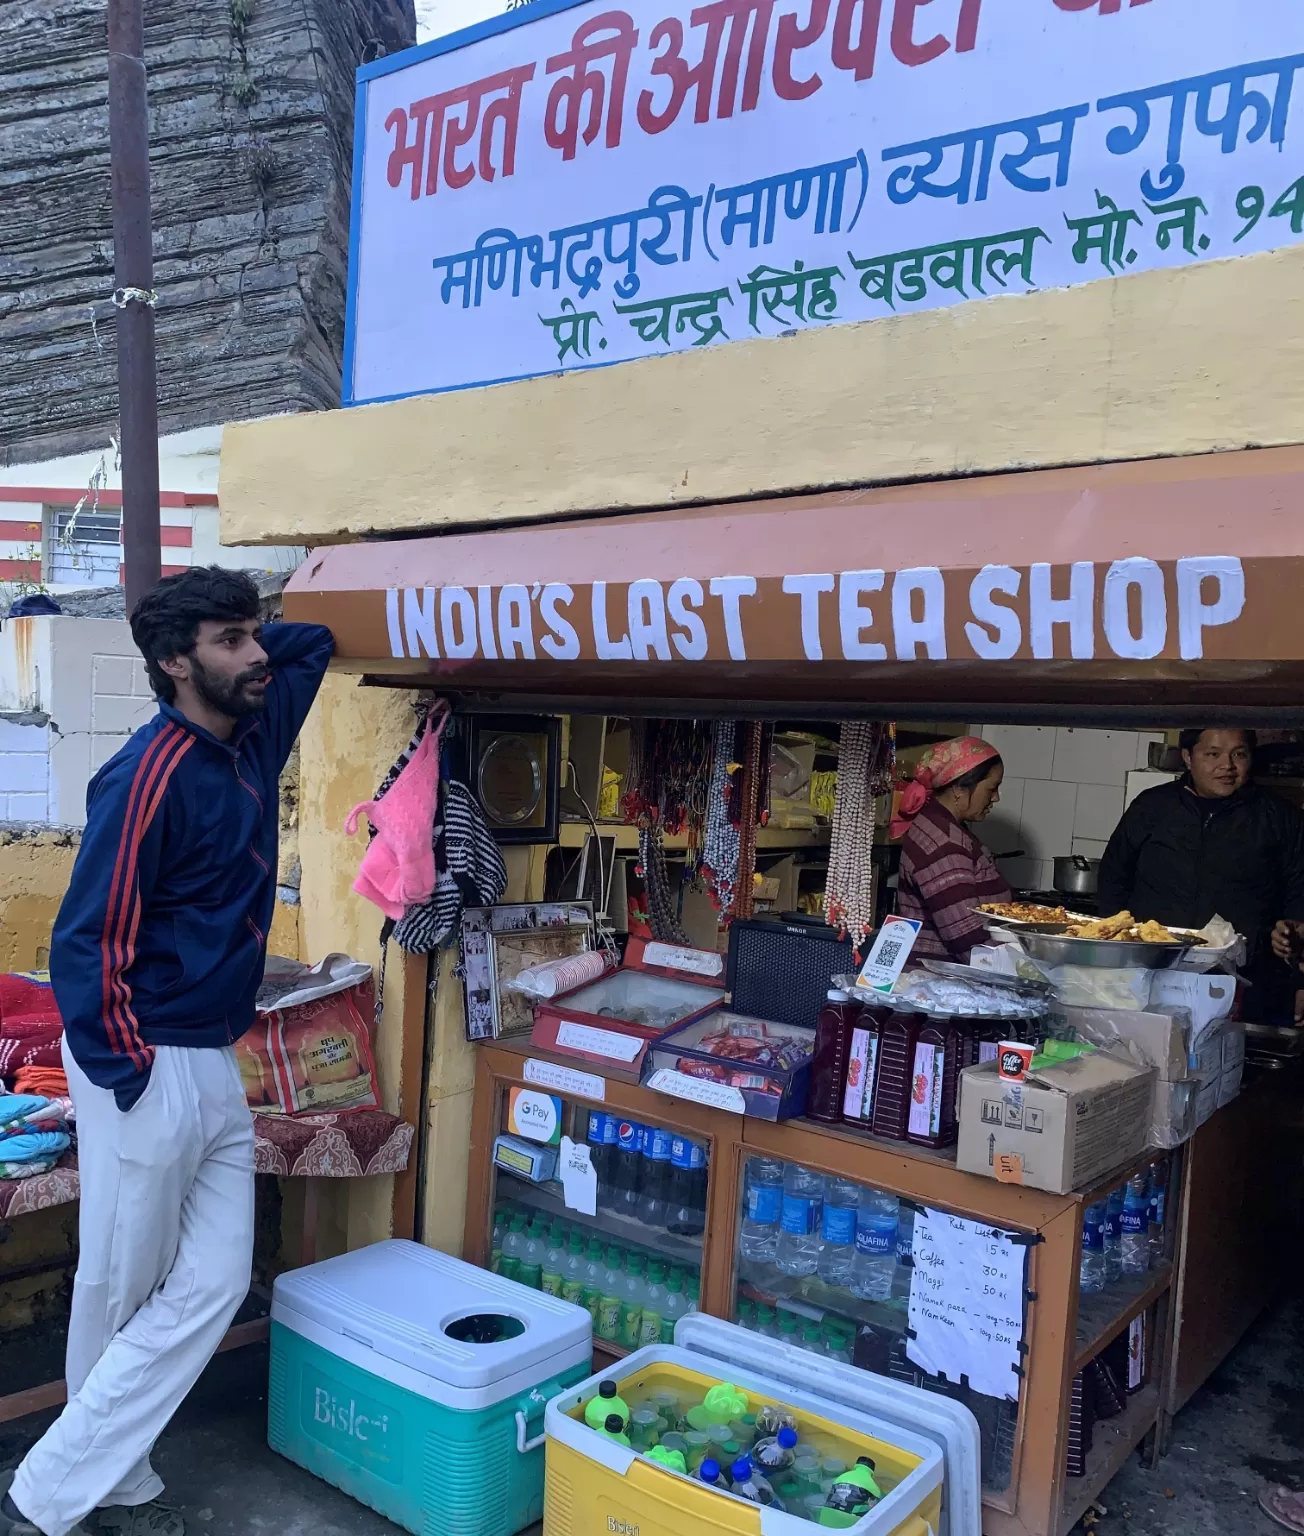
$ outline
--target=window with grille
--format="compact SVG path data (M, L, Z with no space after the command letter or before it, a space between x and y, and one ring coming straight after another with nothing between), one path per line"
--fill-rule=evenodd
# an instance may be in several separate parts
M98 586L117 584L122 556L120 536L121 514L119 509L84 509L78 514L71 507L50 509L51 530L48 581L69 585Z

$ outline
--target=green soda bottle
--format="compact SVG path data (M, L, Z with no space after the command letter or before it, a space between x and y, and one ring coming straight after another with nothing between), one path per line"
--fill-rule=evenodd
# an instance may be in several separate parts
M606 1267L596 1330L599 1337L609 1341L617 1341L620 1335L621 1303L620 1283L623 1278L624 1252L618 1245L610 1245L606 1252Z
M549 1231L541 1273L540 1287L543 1293L559 1298L562 1294L564 1253L561 1223L554 1220Z
M491 1261L490 1266L491 1272L496 1274L500 1273L504 1239L508 1228L507 1214L505 1208L500 1207L495 1210L491 1249Z
M627 1257L624 1278L621 1285L621 1304L619 1341L625 1347L632 1350L638 1347L645 1291L644 1270L645 1260L642 1254L630 1253Z
M499 1273L515 1282L520 1280L521 1259L527 1240L525 1233L525 1217L523 1213L518 1213L512 1217L509 1231L504 1239L503 1251Z
M820 1513L819 1523L826 1528L846 1529L856 1524L883 1495L874 1475L875 1464L869 1456L860 1456L856 1464L835 1479Z
M583 1234L575 1229L571 1234L566 1258L562 1268L561 1298L578 1306L584 1305L585 1266L584 1252L585 1246Z
M621 1420L623 1425L627 1425L630 1418L630 1410L627 1403L619 1396L617 1382L610 1378L600 1381L597 1395L588 1401L584 1412L585 1422L592 1428L599 1430L604 1428L609 1417L616 1414Z
M659 1343L661 1338L666 1290L664 1282L665 1267L662 1261L653 1260L648 1263L647 1278L639 1336L639 1346L646 1347Z
M595 1333L598 1325L605 1269L601 1240L595 1237L588 1240L585 1271L581 1291L581 1303L590 1311Z
M607 1418L603 1427L597 1429L596 1433L614 1441L627 1448L631 1448L631 1442L624 1430L625 1421L617 1414L612 1414Z
M521 1259L519 1278L520 1283L536 1290L541 1289L543 1259L546 1251L547 1238L545 1225L542 1216L535 1216L528 1230L526 1247Z

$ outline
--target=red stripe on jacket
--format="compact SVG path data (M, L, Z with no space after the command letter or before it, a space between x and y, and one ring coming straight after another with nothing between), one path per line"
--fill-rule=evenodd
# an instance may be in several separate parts
M152 1056L141 1040L138 1022L131 1008L131 992L124 975L134 962L141 907L136 881L140 846L158 810L175 768L194 743L194 738L175 724L162 731L143 757L133 782L106 917L104 948L108 980L105 995L107 1033L116 1055L126 1051L139 1071L147 1066Z

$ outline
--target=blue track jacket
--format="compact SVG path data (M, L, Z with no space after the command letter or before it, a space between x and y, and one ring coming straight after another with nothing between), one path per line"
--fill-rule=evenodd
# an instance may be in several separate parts
M88 789L87 822L73 874L53 932L50 960L51 979L73 1057L92 1083L115 1091L120 1107L128 1108L146 1088L156 1046L226 1047L251 1027L274 906L279 827L278 779L322 680L334 645L330 630L321 626L284 624L264 627L261 638L272 671L263 713L240 720L229 742L221 742L166 703L95 776Z

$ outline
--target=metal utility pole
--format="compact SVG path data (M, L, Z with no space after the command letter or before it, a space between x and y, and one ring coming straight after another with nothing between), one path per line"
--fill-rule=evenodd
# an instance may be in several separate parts
M143 47L143 0L108 0L108 88L115 274L116 331L123 494L123 537L127 612L161 577L157 403L147 91Z

